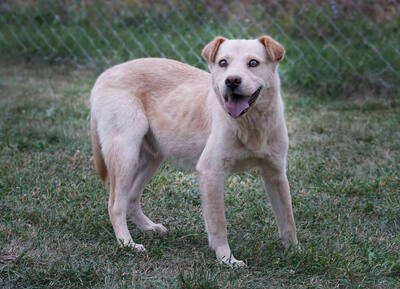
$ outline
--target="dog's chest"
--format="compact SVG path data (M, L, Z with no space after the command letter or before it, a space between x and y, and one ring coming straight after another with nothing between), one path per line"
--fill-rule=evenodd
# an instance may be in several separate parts
M278 144L283 143L281 139L274 139L260 131L250 131L245 134L238 134L236 139L235 146L236 150L232 153L232 157L226 159L230 159L230 162L226 162L226 166L230 166L231 170L236 172L250 169L256 167L261 167L267 164L274 165L278 165L282 163L285 154L281 152L285 149Z
M237 135L237 141L241 147L242 146L245 149L251 154L263 153L266 149L266 136L264 132L259 130L253 129L241 129L243 130L238 130Z

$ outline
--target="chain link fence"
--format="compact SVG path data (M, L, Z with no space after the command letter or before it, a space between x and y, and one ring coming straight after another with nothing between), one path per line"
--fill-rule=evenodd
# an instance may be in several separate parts
M255 0L236 1L206 0L166 0L162 1L142 0L0 0L0 52L2 56L22 56L28 59L33 57L55 62L68 62L100 69L129 59L141 57L168 57L203 68L205 64L199 53L205 44L218 35L230 38L255 38L263 34L269 34L285 46L287 54L280 67L283 84L296 89L300 87L313 94L344 95L363 93L398 95L400 76L400 1L326 0L283 0L279 1Z

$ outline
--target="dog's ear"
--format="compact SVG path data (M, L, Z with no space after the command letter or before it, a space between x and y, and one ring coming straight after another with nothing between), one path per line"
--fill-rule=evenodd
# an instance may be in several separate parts
M285 52L285 50L283 46L269 36L265 35L267 36L261 36L258 40L260 43L264 45L267 51L267 53L271 60L275 62L279 62L283 59Z
M219 47L222 42L226 40L226 38L219 36L216 37L216 38L206 45L202 51L201 55L207 62L208 63L214 63L215 61L215 57L217 53Z

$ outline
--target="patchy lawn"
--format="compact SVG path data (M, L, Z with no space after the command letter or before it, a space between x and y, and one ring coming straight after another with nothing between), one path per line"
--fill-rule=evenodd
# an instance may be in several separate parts
M279 242L274 217L260 179L254 172L231 176L226 185L226 207L231 248L237 257L246 261L249 267L242 269L232 269L215 264L214 252L209 251L201 213L199 193L195 174L179 171L165 164L147 188L143 198L144 210L153 220L161 222L170 229L166 237L141 233L130 223L134 239L149 249L145 254L118 248L107 213L108 190L102 186L93 167L88 129L89 108L88 97L96 76L93 72L61 66L51 66L34 63L29 64L1 61L0 69L0 287L5 288L288 288L400 288L400 107L378 99L363 100L329 101L297 96L286 96L286 112L291 143L288 164L288 175L291 187L295 217L302 252L285 252Z

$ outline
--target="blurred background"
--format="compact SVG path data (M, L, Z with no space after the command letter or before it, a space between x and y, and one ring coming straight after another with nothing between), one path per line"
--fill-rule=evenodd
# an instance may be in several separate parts
M269 34L285 46L287 54L280 67L281 76L285 89L300 90L308 95L333 98L360 95L384 97L392 99L399 95L400 67L400 1L326 0L283 0L279 1L255 0L236 1L208 0L169 0L163 1L138 0L0 0L0 56L22 58L27 60L38 59L53 63L62 62L101 70L113 64L140 57L169 57L202 68L207 68L199 53L205 44L217 35L233 38L255 38L264 34Z

